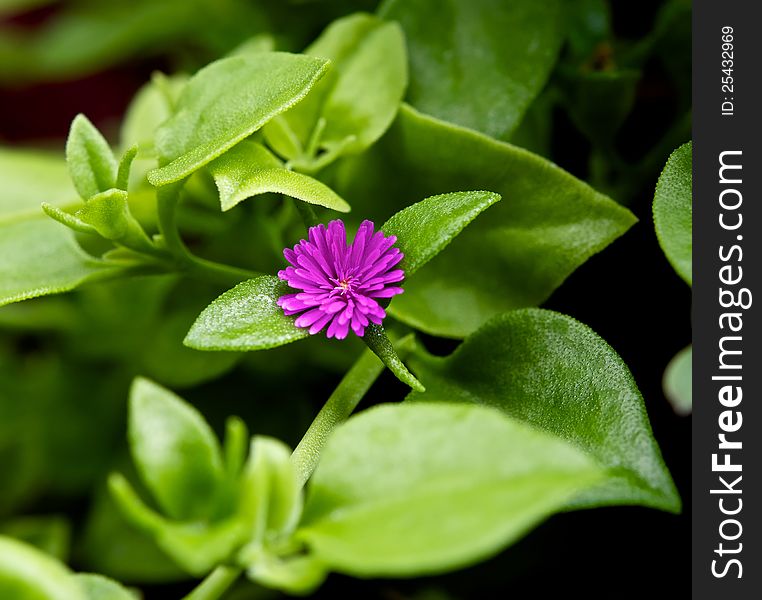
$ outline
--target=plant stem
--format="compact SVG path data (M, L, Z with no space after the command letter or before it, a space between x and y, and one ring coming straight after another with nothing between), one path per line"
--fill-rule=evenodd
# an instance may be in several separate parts
M262 274L257 272L247 270L224 264L218 263L187 254L185 258L181 259L184 271L191 276L196 276L206 280L216 281L221 283L234 285Z
M225 566L219 566L214 570L190 593L182 600L217 600L226 592L242 573L242 569Z
M184 257L190 254L181 237L178 230L176 220L176 210L182 183L175 183L158 188L157 193L158 225L166 248L176 257Z
M157 192L159 228L166 248L171 254L175 261L178 269L188 274L188 275L232 285L251 278L259 274L232 266L222 264L200 258L194 255L188 250L179 233L176 221L176 208L182 183L178 183L160 187Z
M292 454L292 461L296 468L300 484L304 485L315 470L322 450L329 436L335 428L348 418L384 369L384 363L368 348L363 353L342 379L314 420ZM414 339L411 334L399 341L396 349L399 356L406 356L413 349Z
M299 200L294 199L293 202L304 223L306 228L308 229L319 224L320 222L314 210L310 204Z

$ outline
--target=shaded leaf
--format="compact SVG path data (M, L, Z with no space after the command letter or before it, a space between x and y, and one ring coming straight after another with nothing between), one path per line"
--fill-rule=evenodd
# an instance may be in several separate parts
M126 479L119 475L112 475L109 479L109 488L113 498L127 520L154 540L159 548L174 560L182 569L195 576L203 576L220 563L230 560L235 549L243 543L247 530L245 522L235 517L214 522L206 521L172 521L157 513L143 502Z
M340 165L333 187L345 197L352 198L354 211L379 221L417 199L454 190L488 189L503 197L485 218L476 220L452 242L449 247L406 282L405 293L395 298L388 311L396 318L431 334L462 338L493 316L513 308L537 305L545 300L575 269L622 234L636 221L631 213L550 162L527 151L468 130L433 119L404 105L388 134L369 151Z
M613 349L586 326L565 315L537 309L511 311L492 320L472 335L447 358L430 356L420 349L408 362L427 387L425 394L411 393L410 400L477 403L499 408L508 415L560 437L587 453L607 469L607 477L599 486L576 497L573 506L594 506L610 504L639 504L676 512L680 511L680 500L652 433L641 395L627 367Z
M223 464L219 444L211 429L198 411L167 390L147 380L139 378L134 382L130 395L129 438L132 455L142 479L164 511L171 517L179 519L190 519L210 516L216 508L221 484L224 479Z
M496 138L507 138L519 123L525 111L544 85L555 63L563 36L561 3L555 0L468 0L387 0L378 11L381 16L399 22L405 32L411 64L410 83L407 100L418 109L430 115L480 131Z
M71 534L71 525L65 518L57 516L28 516L15 518L9 522L0 525L0 535L8 536L32 545L46 553L62 561L66 561L68 557Z

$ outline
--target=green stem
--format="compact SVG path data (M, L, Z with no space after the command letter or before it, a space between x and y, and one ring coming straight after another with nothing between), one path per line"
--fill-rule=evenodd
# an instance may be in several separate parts
M176 221L176 210L182 183L175 183L158 188L157 193L158 225L166 248L175 256L179 258L189 256L190 254L179 233Z
M183 600L217 600L225 593L241 574L242 570L238 568L223 566L219 566L213 571L189 594Z
M188 254L182 261L182 269L190 276L220 283L234 285L262 274L260 273L239 268L232 266L210 261Z
M295 205L307 229L317 225L320 223L312 206L305 202L298 200L294 200Z
M366 329L365 334L362 339L366 344L383 362L399 380L418 392L425 392L425 388L406 367L403 362L386 333L382 325L370 324Z
M375 381L384 369L384 365L370 349L364 351L360 357L346 374L317 415L292 454L292 461L296 468L300 485L304 485L315 470L323 447L332 431L349 417ZM410 334L398 342L397 351L399 355L406 356L414 347L414 337Z
M165 248L171 253L179 270L190 276L232 285L259 275L258 273L206 260L193 255L185 245L179 233L176 220L176 209L182 182L161 187L157 190L158 210L158 222Z

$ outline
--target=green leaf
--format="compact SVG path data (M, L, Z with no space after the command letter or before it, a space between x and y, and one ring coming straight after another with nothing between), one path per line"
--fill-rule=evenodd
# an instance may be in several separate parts
M304 53L311 56L330 59L332 68L304 101L277 119L278 123L266 126L264 132L269 143L282 155L292 160L294 166L308 171L317 169L330 162L317 154L321 149L334 159L340 154L358 153L373 144L386 130L393 120L407 87L407 61L404 37L398 24L385 22L371 15L358 13L335 21L323 33Z
M44 213L56 221L77 232L95 235L98 235L96 228L79 218L77 214L73 214L47 203L42 203L41 207Z
M145 347L140 358L142 365L142 373L162 384L176 389L196 386L201 383L215 379L232 369L242 355L230 352L216 352L212 354L191 349L182 343L191 325L197 317L200 306L193 308L176 308L168 314L163 314L158 321L151 324L151 331L141 336L141 345Z
M607 468L607 477L601 485L577 497L572 504L576 506L594 506L610 504L639 504L676 512L680 511L680 500L652 433L641 395L627 367L613 349L588 327L567 316L545 310L528 309L512 311L494 319L468 338L454 353L445 358L430 356L420 349L408 362L428 389L424 394L412 393L410 400L474 403L497 407L510 416L565 439Z
M144 504L129 483L120 475L112 474L109 479L109 489L113 498L125 517L131 524L150 536L162 550L187 572L196 576L202 576L219 564L231 560L234 552L244 541L247 533L246 522L236 516L215 522L205 521L170 521Z
M56 516L28 516L16 518L9 522L0 525L0 535L8 536L32 545L61 561L66 561L68 557L71 534L71 526L66 519Z
M34 219L0 225L0 305L45 295L69 291L87 281L116 274L119 270L85 253L75 242L73 233L52 220Z
M220 487L224 479L224 469L219 444L211 429L198 411L167 390L145 379L139 378L134 381L130 396L129 438L132 455L142 479L162 509L170 516L177 519L190 519L208 517L214 512L219 498Z
M18 600L87 600L81 588L71 572L62 564L34 547L7 537L0 536L0 598Z
M287 284L274 276L259 276L240 284L224 293L210 304L200 315L189 331L184 343L190 347L202 350L223 350L244 351L270 349L310 336L307 330L297 328L294 324L294 319L284 315L283 309L276 304L277 299L291 291Z
M408 277L438 254L470 223L482 212L500 200L500 195L490 192L476 191L474 192L456 192L431 197L410 206L396 213L380 229L387 235L394 235L398 238L396 244L405 255L399 266Z
M316 558L335 570L358 576L409 576L440 572L474 563L498 552L550 514L562 508L574 494L596 482L602 470L582 452L555 437L512 420L493 409L469 405L421 404L378 406L353 417L337 429L327 443L309 489L304 518L297 534Z
M84 201L99 193L115 187L118 164L109 145L100 133L84 115L80 114L73 120L66 145L66 157L72 182Z
M563 84L567 109L572 120L579 130L595 143L605 148L609 148L617 132L633 108L635 103L637 88L641 75L637 69L614 69L602 71L584 72L574 71L565 73Z
M78 560L86 570L97 572L124 582L144 584L175 581L187 579L187 575L158 545L155 540L134 526L127 520L107 489L99 489L94 497L79 544Z
M464 337L494 315L515 308L537 305L542 302L579 266L622 234L636 221L631 213L550 162L527 151L468 130L433 119L404 106L386 136L361 157L343 162L332 185L345 197L352 198L354 211L378 221L420 198L454 190L489 189L504 199L493 207L487 217L475 221L452 242L450 246L405 283L405 293L395 298L388 310L395 318L433 335Z
M134 145L126 150L119 162L116 181L116 187L126 192L129 188L130 175L133 163L137 155L139 149L138 145Z
M250 135L275 116L299 102L321 76L327 67L327 61L310 57L276 52L230 57L213 62L190 79L178 99L174 114L156 132L156 147L165 165L148 173L148 180L157 187L179 181L219 156Z
M46 202L57 207L73 207L80 203L76 190L73 188L65 161L57 155L34 151L0 148L0 181L2 181L2 194L0 194L0 225L8 221L41 215L40 204Z
M140 597L132 593L119 583L100 574L80 573L75 576L75 578L83 589L87 600L139 600Z
M658 181L653 203L653 213L656 232L662 249L675 270L688 284L692 286L692 142L687 142L672 153Z
M76 213L76 217L95 228L102 237L112 240L129 240L137 243L138 247L151 244L142 228L130 212L127 197L127 191L113 188L92 196L85 205Z
M246 555L252 551L256 551L266 542L291 533L299 520L302 510L302 499L301 486L294 466L291 461L291 450L279 440L263 436L255 436L252 441L249 459L244 476L244 490L241 504L249 516L248 520L254 525L250 534L250 549L244 548L241 553L242 560L246 563L250 562Z
M507 139L518 124L527 108L545 84L556 60L563 37L562 4L555 0L468 0L387 0L378 12L382 17L399 22L406 34L412 72L407 100L419 110L445 120L478 130L493 137Z
M228 210L249 197L270 192L283 194L299 200L341 212L349 212L350 206L332 190L317 179L286 169L281 162L260 143L244 141L233 148L211 163L209 167L219 192L222 210Z
M692 346L688 346L677 354L670 362L667 367L664 374L663 383L664 394L672 405L676 413L682 415L689 415L692 411Z

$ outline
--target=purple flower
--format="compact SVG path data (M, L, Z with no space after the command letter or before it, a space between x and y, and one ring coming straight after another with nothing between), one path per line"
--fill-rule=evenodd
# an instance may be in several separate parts
M369 323L380 325L386 314L378 299L389 298L403 292L403 288L389 285L404 280L404 270L392 268L403 258L402 252L393 246L397 236L386 237L381 231L374 233L374 223L368 220L362 222L352 244L347 245L345 226L341 220L333 220L327 227L321 224L309 229L308 240L302 240L292 249L285 248L284 256L291 265L277 274L292 287L302 292L281 296L277 302L287 315L299 314L295 321L297 328L309 328L309 334L316 334L328 326L327 337L345 338L350 328L357 336L363 336Z

